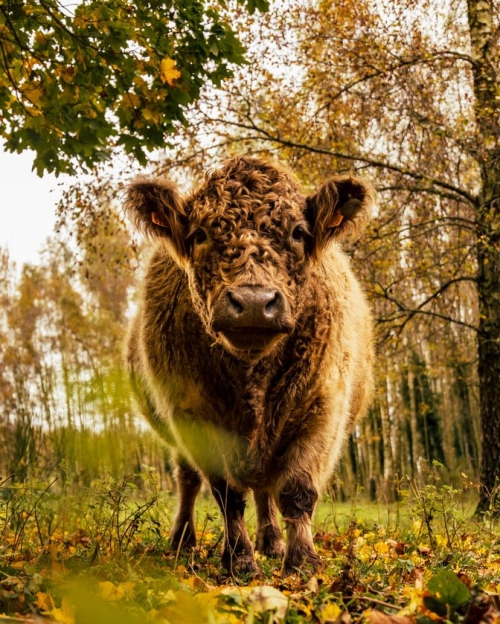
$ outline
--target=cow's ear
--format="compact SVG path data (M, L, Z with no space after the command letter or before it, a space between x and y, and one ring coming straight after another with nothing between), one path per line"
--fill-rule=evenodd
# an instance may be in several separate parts
M355 240L361 236L371 213L371 209L375 201L375 191L368 183L358 178L349 176L335 176L323 184L312 194L306 198L307 208L307 218L310 223L314 241L314 248L316 252L331 240Z
M140 177L127 187L124 206L125 212L136 228L149 238L170 240L174 250L178 256L185 257L186 253L185 240L186 236L187 220L185 208L185 202L174 184L168 181Z

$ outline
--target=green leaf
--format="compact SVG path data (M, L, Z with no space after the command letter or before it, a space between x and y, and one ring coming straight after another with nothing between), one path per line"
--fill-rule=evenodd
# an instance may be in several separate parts
M461 582L457 575L452 571L444 568L434 575L429 581L427 587L433 598L438 600L441 604L449 606L453 610L467 603L470 599L470 590L465 584ZM430 609L438 613L435 609Z
M257 10L261 12L269 12L269 0L239 0L239 4L245 4L248 11L251 15Z
M61 10L57 2L50 0L42 4L35 0L26 0L10 6L9 21L4 23L0 11L0 24L5 30L4 56L0 60L0 136L4 136L6 147L19 152L29 148L36 152L35 169L41 176L44 171L73 171L76 164L90 167L100 161L118 142L127 153L145 161L145 150L163 147L167 138L185 119L185 110L199 98L203 86L208 83L218 86L223 78L231 75L230 64L243 64L245 51L236 33L226 21L222 13L225 3L221 1L210 8L199 0L172 0L168 3L152 3L147 0L138 0L132 9L125 0L108 3L91 0L77 5L74 14ZM161 60L168 58L179 75L163 84L161 80ZM268 9L268 0L240 0L251 11ZM141 106L122 104L129 93L140 99ZM124 133L134 136L136 142L120 139ZM153 115L141 115L141 110L155 111ZM82 145L76 148L73 139L79 140Z
M447 605L445 604L439 599L434 596L424 596L423 603L427 610L442 617L446 617L448 610Z

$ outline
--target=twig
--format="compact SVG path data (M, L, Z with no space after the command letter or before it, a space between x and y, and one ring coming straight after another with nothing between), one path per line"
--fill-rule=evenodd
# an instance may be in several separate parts
M175 572L177 567L178 560L180 553L185 534L188 527L187 521L184 525L179 544L177 548L173 571Z
M397 611L401 608L400 607L386 602L378 599L365 596L352 596L351 598L351 602L355 600L361 600L369 602L372 602L381 606L385 606L385 607L393 609Z

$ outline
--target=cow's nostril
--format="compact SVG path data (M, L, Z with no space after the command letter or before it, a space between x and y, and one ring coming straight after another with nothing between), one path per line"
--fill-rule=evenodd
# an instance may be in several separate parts
M279 297L278 293L275 293L273 298L269 301L266 304L264 309L266 314L269 315L273 314L273 315L278 311L279 303Z
M227 296L229 307L232 312L236 314L240 314L244 311L244 307L242 304L231 291L228 291Z

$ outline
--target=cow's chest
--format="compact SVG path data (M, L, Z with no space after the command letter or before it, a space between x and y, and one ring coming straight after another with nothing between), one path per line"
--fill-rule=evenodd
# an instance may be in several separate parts
M244 487L258 487L274 480L278 473L281 459L286 453L292 442L290 415L272 401L267 400L264 391L254 391L250 393L236 394L228 391L225 397L219 395L215 398L210 396L200 397L194 402L179 404L172 414L172 426L179 449L205 474L220 476Z

